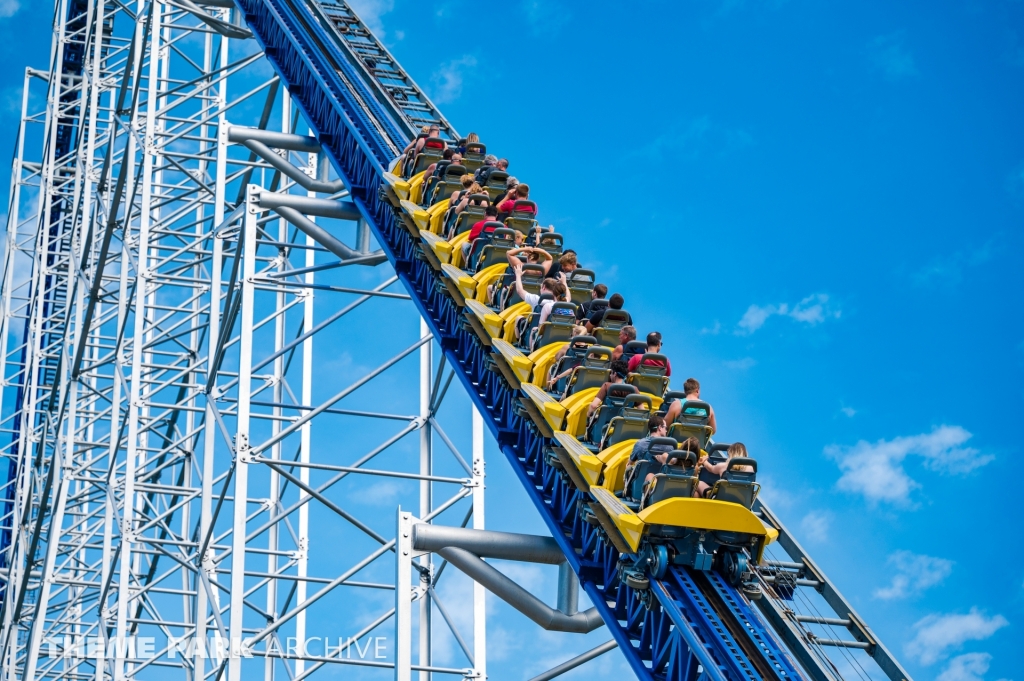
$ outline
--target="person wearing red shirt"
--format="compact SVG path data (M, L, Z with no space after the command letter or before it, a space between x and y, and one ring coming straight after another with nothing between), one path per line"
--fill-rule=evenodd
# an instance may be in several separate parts
M470 254L475 240L479 238L484 234L489 234L493 232L495 228L494 226L490 227L485 230L485 224L496 221L497 209L493 206L488 206L485 210L485 218L475 223L471 228L468 236L462 247L462 254L463 266L467 265L466 261Z
M659 332L654 331L648 334L646 341L648 353L660 353L662 345L662 338ZM664 366L666 369L666 376L671 376L671 367L667 356L664 361L656 359L647 359L645 365L648 366ZM636 371L643 360L643 354L636 354L629 361L628 366L628 370L631 374Z
M528 200L529 196L529 185L522 183L517 185L514 189L510 189L502 200L498 204L498 213L511 213L516 201L521 200ZM531 206L530 211L534 210Z

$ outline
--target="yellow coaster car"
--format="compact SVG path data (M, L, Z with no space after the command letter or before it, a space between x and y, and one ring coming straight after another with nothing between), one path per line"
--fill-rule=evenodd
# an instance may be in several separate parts
M777 538L779 532L767 526L750 511L760 486L755 482L757 461L747 458L733 458L721 478L710 489L706 498L693 497L699 481L696 458L691 452L680 452L680 465L668 466L653 460L653 455L669 453L678 445L670 438L653 438L649 457L627 467L634 440L622 442L595 455L574 438L565 433L556 433L554 439L555 454L573 483L594 500L581 509L589 523L599 526L602 533L620 551L619 578L633 588L646 589L650 578L663 578L671 564L701 570L718 569L735 586L753 581L753 574L748 569L749 561L760 562L766 545Z

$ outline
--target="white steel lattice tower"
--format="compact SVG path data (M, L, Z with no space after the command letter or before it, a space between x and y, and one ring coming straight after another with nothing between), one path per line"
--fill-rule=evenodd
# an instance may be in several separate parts
M483 528L483 425L463 395L448 390L453 378L418 315L324 157L229 1L57 0L49 71L27 70L10 196L3 281L1 453L11 470L2 498L2 672L4 680L170 678L238 680L256 674L298 680L335 665L381 679L395 674L385 624L394 617L396 506L438 523ZM432 566L427 556L419 564L418 668L424 681L435 673L481 677L484 673L483 588L473 588L473 637L464 639L435 589L444 565ZM466 661L451 668L431 666L431 613L440 614ZM288 640L320 638L314 649L289 649Z

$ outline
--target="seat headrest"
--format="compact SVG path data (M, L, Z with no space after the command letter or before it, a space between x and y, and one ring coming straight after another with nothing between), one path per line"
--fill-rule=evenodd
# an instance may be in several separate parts
M609 307L608 306L608 300L603 298L592 299L591 306L591 310L595 310ZM580 270L576 270L572 273L574 274Z
M623 349L623 354L628 353L632 355L645 353L647 346L645 341L632 340L626 343L625 347Z
M546 292L542 292L544 293L540 293L539 298L541 301L550 300L554 301L554 297L553 294Z
M628 312L624 310L615 310L607 307L602 318L602 325L606 325L609 321L614 322L621 322L622 326L629 322L630 316Z
M544 276L544 270L543 266L533 263L526 263L522 265L522 274L524 277L528 275L533 276L538 275L542 277Z
M504 229L503 223L495 221L489 220L484 223L483 230L486 231L496 231L499 229Z
M611 349L604 346L598 346L594 345L588 350L587 357L589 359L593 359L610 360L611 354Z
M568 274L567 279L571 282L575 283L585 281L591 284L594 280L596 275L592 270L581 268L576 268L572 273Z
M469 205L480 205L485 201L489 204L490 200L489 196L486 194L474 194L469 197Z
M532 214L536 214L537 210L536 204L532 201L528 200L518 199L514 202L511 213L524 212L528 212Z
M475 142L473 143L465 143L464 145L466 154L479 154L484 155L486 152L486 147L483 143Z
M595 344L597 341L595 337L588 335L581 335L570 338L569 342L570 346L574 346L591 345Z
M446 176L452 177L456 177L464 175L468 172L464 166L457 164L449 163L445 169Z
M625 406L633 408L638 408L637 405L644 404L648 407L648 411L652 407L653 402L650 396L640 393L630 395L626 399Z
M749 466L754 469L753 473L756 474L757 470L757 461L754 459L746 457L735 457L737 458L730 459L727 466L727 472L732 473L745 473L742 471L736 471L733 469L742 466Z
M665 404L675 400L679 400L684 399L686 394L684 391L674 390L670 390L665 393L663 400ZM641 343L646 349L646 344L641 341L632 341Z
M639 391L636 387L630 384L621 383L611 385L607 393L609 397L620 398L625 398L629 396L633 396Z
M514 241L515 237L515 230L509 229L503 226L495 227L492 239L495 241L505 240L510 241ZM499 225L502 223L493 223Z
M538 242L542 244L549 242L560 247L564 244L564 240L561 234L550 232L545 232L539 237Z
M500 183L503 188L506 183L506 181L509 176L507 172L502 171L498 170L494 170L488 174L488 185Z
M553 315L571 317L575 320L576 305L570 302L564 301L559 301L554 304L548 316L555 316Z
M425 148L438 149L445 149L445 142L440 138L432 137L428 137L425 143Z

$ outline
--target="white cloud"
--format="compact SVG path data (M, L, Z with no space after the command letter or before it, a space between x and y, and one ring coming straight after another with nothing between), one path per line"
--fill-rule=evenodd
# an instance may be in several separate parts
M936 677L936 681L983 681L983 675L988 671L992 656L986 653L968 653L952 658L947 666L940 675Z
M903 32L899 31L890 34L877 36L868 43L867 50L870 58L889 80L897 80L916 75L918 72L912 55L903 43Z
M896 571L889 586L874 591L874 597L884 600L902 599L919 593L942 582L952 571L953 561L925 555L915 554L909 551L901 550L889 555L888 563L894 566Z
M807 539L818 543L825 542L829 536L831 524L831 515L826 512L818 511L812 511L803 517L800 523L801 532Z
M446 62L431 76L432 88L432 98L435 103L442 104L456 100L461 95L466 71L476 66L477 58L471 55L464 55L463 57Z
M739 370L746 370L753 367L757 364L756 360L750 357L741 358L743 359L726 361L724 363L727 368Z
M19 0L0 0L0 18L5 18L10 17L19 11L21 5Z
M847 406L843 406L840 410L844 415L850 418L854 417L856 415L857 411L853 408Z
M929 665L947 656L950 651L959 649L966 641L987 639L1000 629L1010 623L1000 614L989 618L975 607L965 614L930 615L915 623L916 636L906 645L906 651L909 656L917 658L922 664Z
M907 503L912 489L921 486L907 475L902 463L911 454L921 457L926 467L939 472L961 474L986 465L995 458L991 455L982 455L977 449L962 446L972 437L971 433L959 426L942 425L929 433L871 443L862 440L852 447L829 446L825 450L826 455L836 459L843 473L837 484L840 489L862 494L871 502Z
M721 324L717 319L712 327L705 327L700 330L701 335L718 335L721 331Z
M751 305L738 323L737 334L748 335L760 329L771 316L785 316L799 322L813 326L830 319L839 319L842 311L829 305L829 295L818 293L809 296L792 306L787 303L773 304L763 306Z

